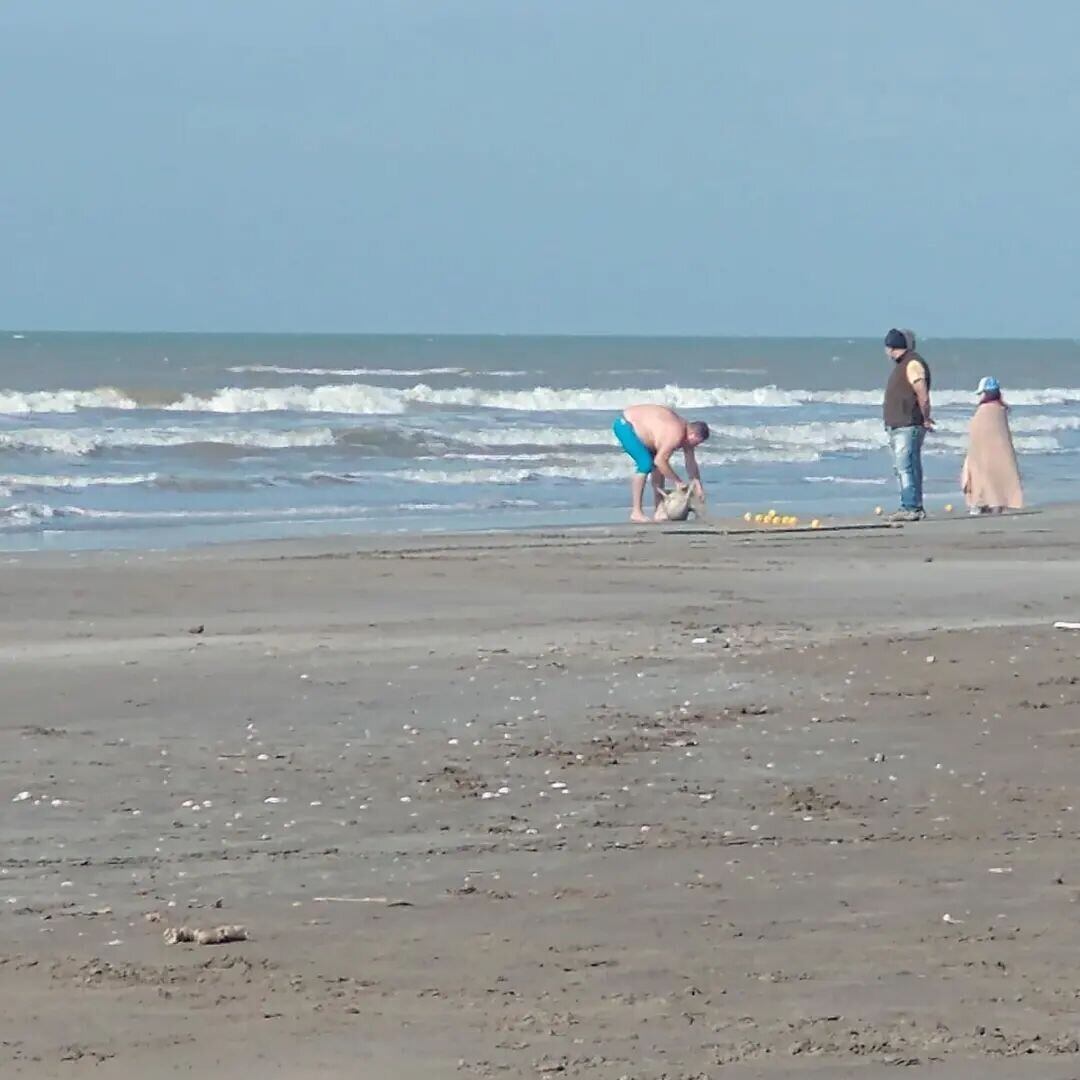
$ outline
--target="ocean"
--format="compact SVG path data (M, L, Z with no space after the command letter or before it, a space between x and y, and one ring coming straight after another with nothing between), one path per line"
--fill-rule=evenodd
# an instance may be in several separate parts
M659 401L710 424L713 436L700 453L711 509L719 516L773 508L804 516L862 515L897 503L880 417L880 400L890 366L878 339L753 339L589 337L97 334L0 331L0 549L159 548L222 541L335 534L446 531L619 522L627 516L630 463L613 442L610 422L628 404ZM928 506L961 501L958 482L977 379L994 374L1004 385L1029 498L1034 502L1070 499L1080 446L1080 342L926 340L919 347L933 368L937 430L926 443Z

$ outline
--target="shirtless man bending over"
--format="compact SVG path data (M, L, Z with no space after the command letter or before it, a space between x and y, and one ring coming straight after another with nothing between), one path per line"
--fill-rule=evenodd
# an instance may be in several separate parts
M641 524L649 521L642 507L646 478L651 478L656 506L660 506L664 492L664 479L669 480L681 487L684 483L671 466L670 455L677 450L682 450L689 480L699 497L705 498L694 448L709 438L709 428L703 421L687 422L671 409L662 405L640 404L629 407L614 422L613 431L618 441L635 463L636 471L631 483L632 500L631 520Z

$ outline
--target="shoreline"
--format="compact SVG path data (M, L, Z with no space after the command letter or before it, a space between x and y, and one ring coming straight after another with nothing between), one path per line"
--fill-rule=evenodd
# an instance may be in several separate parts
M664 535L767 536L840 533L905 528L904 523L888 523L887 513L881 517L869 514L821 515L821 527L812 529L808 517L801 517L799 526L764 527L745 522L740 515L672 523L636 525L622 517L616 522L605 521L476 527L472 529L391 530L323 533L308 535L194 541L175 545L127 546L108 545L79 547L0 547L0 561L61 557L65 559L110 555L129 557L179 557L209 553L228 555L261 548L356 553L401 546L456 547L494 538L511 542L518 539L554 541L582 536L615 540L637 535ZM1080 500L1041 504L1005 514L996 519L1007 521L1047 514L1080 520ZM976 526L980 519L971 517L962 505L954 502L954 512L932 511L925 522L907 524L908 529L921 529L965 523L963 527Z

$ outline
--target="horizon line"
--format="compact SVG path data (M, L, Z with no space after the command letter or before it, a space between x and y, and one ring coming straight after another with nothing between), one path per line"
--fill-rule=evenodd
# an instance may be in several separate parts
M846 341L873 342L885 334L824 333L802 334L697 332L658 331L645 333L624 331L544 331L332 330L100 329L74 328L11 328L0 328L0 334L15 340L35 335L136 336L274 337L471 339L480 338L527 338L557 340L603 339L615 340L784 341ZM1061 335L1032 335L930 334L916 332L921 341L1054 342L1080 344L1080 338Z

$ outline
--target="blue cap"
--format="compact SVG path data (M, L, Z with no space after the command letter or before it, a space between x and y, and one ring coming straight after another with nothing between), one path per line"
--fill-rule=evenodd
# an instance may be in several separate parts
M1000 393L1001 388L997 379L992 376L988 376L981 379L975 392L979 395L990 393Z

